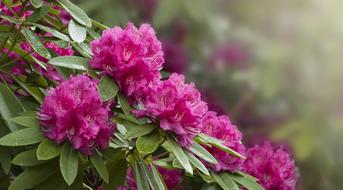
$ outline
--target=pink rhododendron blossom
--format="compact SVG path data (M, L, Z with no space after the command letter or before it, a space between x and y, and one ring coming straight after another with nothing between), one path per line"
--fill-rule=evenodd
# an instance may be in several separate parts
M155 119L160 121L160 126L163 130L172 132L176 134L179 141L182 146L187 146L191 144L194 137L201 132L200 123L201 119L207 111L207 104L201 100L201 93L195 88L193 83L187 84L184 80L184 76L175 73L170 76L168 80L157 82L159 83L153 83L145 89L144 97L142 101L143 109L141 110L137 110L136 113L147 115Z
M265 143L261 145L257 145L253 147L248 149L247 154L247 158L244 163L244 171L257 178L262 185L266 190L296 190L297 175L296 168L294 162L286 150L282 147L274 149L269 142L265 142Z
M119 27L115 27L104 31L101 38L91 42L91 50L94 55L90 63L93 68L98 69L115 78L119 85L126 95L131 96L138 90L140 90L152 81L160 80L161 76L159 72L162 66L163 61L163 54L161 44L156 37L153 28L147 24L142 24L138 30L132 23L129 23L125 29Z
M50 80L61 82L63 79L63 78L58 72L53 65L47 65L47 69L45 70L39 66L37 64L36 66L37 70ZM51 50L58 56L72 56L74 53L71 46L67 46L66 48L59 47L59 46L52 42L50 42L45 44L45 47ZM30 52L32 49L31 45L27 42L25 42L20 45L22 49L28 52ZM31 55L38 59L38 60L43 62L45 63L49 62L47 61L49 60L39 55L38 53L34 52Z
M94 148L104 149L108 147L110 137L113 131L113 127L109 123L109 107L101 102L100 96L97 90L97 81L91 79L85 75L81 75L79 76L73 77L63 82L55 88L50 90L43 103L40 110L39 116L43 132L46 137L58 143L59 144L68 141L71 143L73 148L79 150L83 153L89 155L91 154Z
M203 119L202 123L202 127L203 133L209 136L214 137L222 141L224 145L234 150L242 155L245 155L245 147L242 143L242 133L238 130L236 126L232 124L227 116L217 116L216 112L209 111ZM219 164L212 165L214 164L207 164L215 171L232 171L240 169L243 161L242 159L231 155L215 147L205 147L217 160Z
M172 169L167 169L160 167L158 169L168 189L172 190L173 189L181 182L182 178L182 172L178 170ZM133 171L130 169L128 169L127 177L126 178L128 186L130 190L137 190L137 185L135 180ZM119 187L117 187L116 190L129 190L125 187L121 186ZM178 190L182 190L184 189L183 187L179 187Z

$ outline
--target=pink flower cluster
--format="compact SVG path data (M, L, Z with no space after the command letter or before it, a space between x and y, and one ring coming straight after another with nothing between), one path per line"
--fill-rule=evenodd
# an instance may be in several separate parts
M294 162L291 158L287 151L281 147L274 149L269 142L265 142L265 143L261 145L257 145L253 147L248 149L247 154L247 158L244 163L244 171L257 178L266 190L296 190L297 175L296 168Z
M174 189L179 183L182 179L182 174L179 170L171 169L167 169L160 167L158 169L168 189ZM130 190L137 190L137 185L134 176L133 171L130 169L129 168L126 179ZM117 187L116 190L129 190L125 187L121 186L119 187ZM183 188L181 187L177 189L179 190L183 190Z
M94 55L90 63L93 68L98 69L115 78L119 85L126 95L130 96L135 94L135 92L142 90L146 85L153 81L159 80L161 76L159 71L162 67L162 63L164 62L162 49L160 41L157 40L154 30L149 24L142 24L138 30L132 23L129 23L125 29L119 27L115 27L104 31L101 38L91 42L91 50Z
M51 89L45 99L40 109L39 117L44 135L48 138L60 144L66 141L69 141L74 149L78 149L84 154L88 155L92 154L93 149L97 148L102 149L107 148L113 128L109 123L109 107L102 104L97 88L97 81L91 79L85 75L80 75L71 78L63 82L54 89Z
M201 132L200 121L207 111L207 104L201 100L201 94L195 87L193 83L189 84L185 83L184 77L185 76L173 73L167 80L158 82L157 84L152 83L152 85L146 88L142 102L144 108L137 113L142 112L145 114L160 121L160 127L166 131L171 131L176 134L181 145L186 146L192 144L193 138Z
M63 81L63 77L61 76L53 65L47 65L47 69L45 70L39 66L37 64L36 66L37 70L50 80L56 81L60 82ZM71 46L67 46L66 48L59 47L58 45L53 42L50 42L45 44L45 47L51 50L58 56L72 56L74 53ZM28 52L32 51L32 47L31 46L28 42L25 42L20 45L22 49ZM40 61L47 63L48 61L49 60L39 55L38 53L34 52L30 54L36 58Z
M242 133L238 130L236 126L232 124L227 116L217 116L217 113L209 111L203 119L202 123L203 129L202 127L202 132L207 135L214 137L222 141L224 145L234 150L242 155L246 154L245 153L245 147L241 142L243 137ZM214 164L208 165L215 171L233 171L241 168L243 160L237 157L231 155L215 147L206 147L207 150L215 157L219 164L212 165Z

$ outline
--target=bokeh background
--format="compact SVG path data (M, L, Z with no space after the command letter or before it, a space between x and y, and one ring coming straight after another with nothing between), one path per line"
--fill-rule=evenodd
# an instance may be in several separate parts
M164 69L169 72L176 72L185 74L188 81L193 81L201 90L211 109L230 116L231 120L245 133L245 144L249 146L270 139L289 148L295 158L300 173L299 190L343 190L343 41L343 0L289 0L285 1L269 0L103 0L77 0L78 5L94 18L107 26L124 25L130 21L139 24L146 22L151 23L155 28L164 48L166 61Z

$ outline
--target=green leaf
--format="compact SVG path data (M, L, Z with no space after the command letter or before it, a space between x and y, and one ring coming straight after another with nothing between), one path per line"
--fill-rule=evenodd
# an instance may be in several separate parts
M10 119L15 123L25 127L40 127L40 125L39 121L36 117L28 116L20 116Z
M40 103L42 103L42 102L44 98L43 94L39 90L38 88L34 87L30 87L19 79L13 76L12 75L12 79L17 83L26 91L31 95Z
M19 154L11 161L13 165L14 164L20 166L33 166L38 165L44 163L44 161L42 161L38 160L36 154L36 150L34 149L35 150L30 150L23 152Z
M66 35L62 33L55 29L49 27L34 23L31 24L39 28L44 31L49 33L54 36L62 40L66 41L70 41L70 38Z
M122 93L118 93L118 99L121 107L125 114L131 114L131 108L129 104L127 99L126 98Z
M149 190L149 183L146 175L142 166L143 163L139 163L143 161L136 161L135 163L134 161L133 168L134 174L137 185L138 190Z
M62 149L60 157L60 162L59 162L62 175L67 184L70 185L73 183L76 178L78 171L78 153L72 149L72 147L67 143L65 143Z
M6 86L2 83L0 83L0 114L3 119L3 120L8 127L11 131L14 131L20 128L20 127L11 121L10 118L12 118L16 116L18 116L18 114L24 111L24 109L21 103L17 98L13 92Z
M43 140L44 137L43 136L40 128L32 127L30 128L26 128L19 130L13 132L6 135L0 139L0 145L7 146L20 146L34 144L39 142Z
M0 15L0 18L2 18L14 24L20 24L21 22L17 19L16 18L5 15Z
M203 173L206 175L210 175L207 169L199 159L197 158L192 154L188 152L186 152L186 154L188 157L190 161L193 165L194 166L198 169Z
M224 143L218 139L211 137L201 133L199 136L195 137L195 140L201 143L202 141L203 140L212 145L230 154L239 158L245 159L246 158L234 150L222 144ZM199 141L199 138L203 139Z
M172 138L168 136L167 137L167 141L170 147L172 152L173 152L177 159L186 171L188 173L192 175L193 175L193 170L189 160L185 153L176 141Z
M3 170L5 174L9 174L9 172L11 168L11 155L9 151L4 147L0 147L0 163Z
M49 6L43 6L39 8L34 10L34 12L24 21L27 22L31 22L33 23L38 21L46 15L48 14L49 10Z
M104 183L104 189L107 190L111 190L116 189L119 185L123 185L125 181L126 177L127 169L127 163L125 159L121 159L117 161L112 161L108 164L109 176L110 179L109 183Z
M14 179L9 188L9 190L17 190L32 189L36 187L37 185L41 183L47 179L55 173L56 173L57 168L57 164L53 163L46 163L48 164L43 164L32 167L29 167L26 169L18 176Z
M160 173L155 166L151 163L150 162L150 167L152 171L153 172L148 172L148 176L150 179L151 183L151 187L155 190L165 190L169 189L167 188L162 176L161 175Z
M94 154L94 155L90 157L90 159L93 165L96 169L100 176L101 176L105 183L108 183L109 181L109 176L107 168L105 162L104 164L104 160L97 154Z
M98 90L101 96L103 101L105 101L109 100L113 98L117 95L119 89L118 87L113 79L107 76L103 76L100 81L98 86Z
M228 175L235 181L241 185L245 187L249 190L264 190L264 188L257 182L253 180L249 177L250 178L246 177L232 174L226 174Z
M90 19L85 12L74 4L72 3L68 0L57 0L57 2L61 4L71 15L77 22L87 27L91 27L92 25L92 23Z
M51 56L49 52L44 45L39 39L36 35L35 33L30 30L26 28L25 27L22 31L23 34L27 40L28 40L32 47L35 52L36 52L43 57L49 59L51 58Z
M37 155L38 160L48 160L53 158L59 155L61 151L61 147L56 144L55 142L45 139L39 145L37 149L36 155Z
M192 146L189 149L189 150L200 158L208 162L213 164L217 164L218 163L217 161L206 149L196 142L193 142Z
M54 65L63 67L73 69L86 71L89 67L89 60L85 58L76 56L59 56L61 57L57 57L50 59L48 63Z
M122 124L127 128L127 131L125 137L128 138L134 138L148 134L153 131L156 127L155 125L151 125L147 124L141 125L133 124L135 123L126 122L126 124ZM127 124L130 123L130 125Z
M39 8L43 5L43 1L41 0L30 0L30 3L34 6L32 7Z
M79 43L83 42L86 38L87 32L85 27L79 24L73 20L70 20L69 24L68 25L68 31L70 36L72 40Z
M235 182L231 179L229 175L225 173L217 174L213 172L211 172L211 175L213 178L217 183L217 184L225 190L239 190L239 188Z
M149 154L154 152L159 146L163 141L164 140L160 133L157 130L153 132L143 136L139 137L136 142L136 146L139 152L145 154Z

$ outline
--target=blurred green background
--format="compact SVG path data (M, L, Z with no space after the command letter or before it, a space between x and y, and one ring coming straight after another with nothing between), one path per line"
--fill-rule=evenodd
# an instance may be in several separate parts
M287 146L293 153L300 172L299 189L310 190L338 190L343 189L343 129L343 21L343 0L289 0L285 1L265 0L134 0L77 0L78 5L89 13L92 17L108 26L125 26L128 21L138 24L149 22L154 26L165 50L166 71L184 73L188 81L193 81L202 91L212 110L229 115L231 119L244 133L247 146L269 139Z

